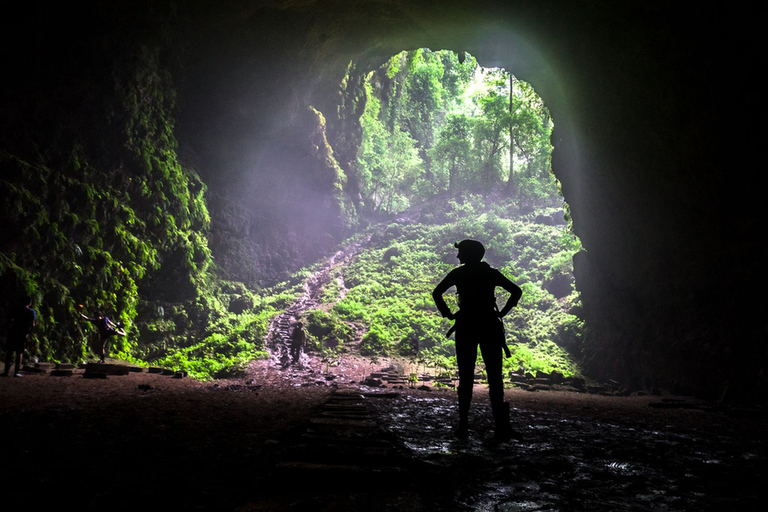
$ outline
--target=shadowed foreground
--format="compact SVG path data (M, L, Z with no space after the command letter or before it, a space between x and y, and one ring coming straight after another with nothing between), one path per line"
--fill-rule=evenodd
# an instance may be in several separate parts
M155 510L171 506L177 510L355 510L654 511L751 510L757 508L767 473L766 420L758 415L669 397L609 397L577 393L506 391L513 408L512 424L521 437L508 443L494 443L485 389L477 388L470 418L470 438L459 442L450 433L457 412L454 392L361 388L352 382L360 367L335 378L329 386L319 373L282 371L255 363L246 379L212 384L143 372L96 379L39 375L0 379L0 434L4 441L0 472L7 506L16 505L35 510L66 505L88 510Z

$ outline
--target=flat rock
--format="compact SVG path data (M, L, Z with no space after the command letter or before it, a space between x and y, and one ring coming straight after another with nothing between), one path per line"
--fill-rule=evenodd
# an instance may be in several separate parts
M128 367L123 365L117 365L106 363L89 363L86 365L85 372L86 374L91 373L102 373L108 375L128 375L129 371Z

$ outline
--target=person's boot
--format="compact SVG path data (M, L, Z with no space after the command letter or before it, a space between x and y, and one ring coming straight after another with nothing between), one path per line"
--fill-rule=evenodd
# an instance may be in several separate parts
M492 412L495 425L495 430L494 437L498 440L504 441L519 437L512 428L510 422L510 406L508 402L499 402L492 405Z

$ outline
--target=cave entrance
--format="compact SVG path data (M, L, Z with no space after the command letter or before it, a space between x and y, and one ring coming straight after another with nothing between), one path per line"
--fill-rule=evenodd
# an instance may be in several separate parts
M421 232L445 245L444 263L456 263L452 243L467 237L482 240L487 247L486 260L524 287L524 298L519 312L510 315L510 343L515 346L514 369L560 370L568 374L579 373L567 354L579 353L582 323L575 313L580 305L573 278L573 256L582 246L570 227L568 209L550 165L552 149L551 135L554 123L546 106L531 85L501 67L487 68L466 52L422 48L398 53L364 75L365 107L360 118L362 135L356 163L361 210L378 218L403 218L423 226Z

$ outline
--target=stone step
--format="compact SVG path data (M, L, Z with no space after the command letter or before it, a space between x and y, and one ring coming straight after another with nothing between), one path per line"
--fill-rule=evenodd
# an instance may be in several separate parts
M275 472L284 480L301 482L302 487L319 488L325 488L332 485L342 488L354 488L358 490L373 487L377 488L390 485L392 480L401 479L409 472L397 466L363 466L327 463L318 463L302 461L281 461L276 464Z
M107 379L108 377L107 373L101 372L91 371L87 371L83 374L83 378L94 379Z
M85 375L90 374L120 375L128 375L129 371L127 367L125 366L106 363L88 363L85 367Z
M366 404L366 398L358 392L338 391L328 399L319 412L309 420L303 432L280 452L273 474L277 481L300 481L302 488L310 487L316 489L338 488L342 492L352 489L356 491L378 489L382 486L396 486L410 473L401 454L378 425Z
M377 427L377 425L375 421L368 419L359 419L341 418L318 416L309 419L310 424L317 425L332 425L338 428L364 428L373 429Z
M42 374L47 373L49 369L48 366L41 366L37 363L33 365L22 365L22 372L26 374Z

